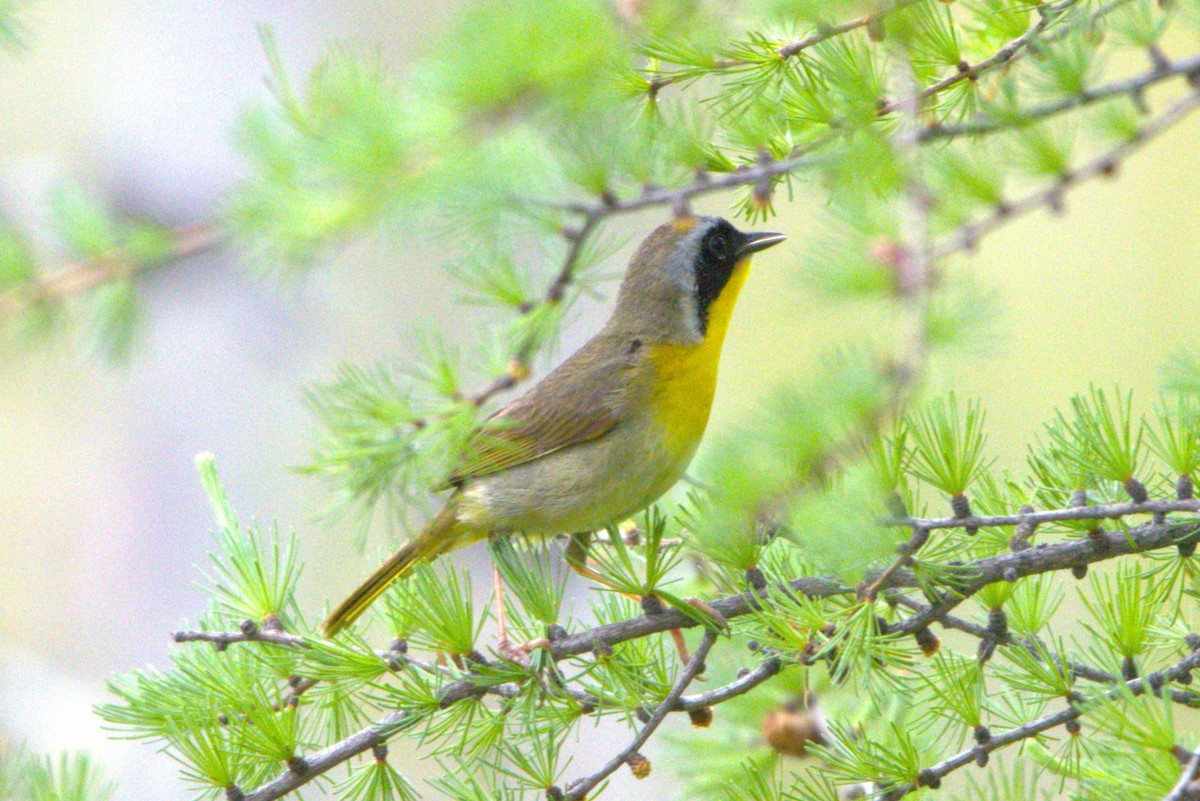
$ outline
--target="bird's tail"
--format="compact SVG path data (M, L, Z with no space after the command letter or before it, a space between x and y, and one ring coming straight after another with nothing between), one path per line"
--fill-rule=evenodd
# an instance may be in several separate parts
M458 519L452 503L448 503L436 517L419 533L403 545L356 590L337 607L320 626L324 634L331 637L356 620L392 583L406 576L418 563L428 561L462 544L460 534L463 527Z

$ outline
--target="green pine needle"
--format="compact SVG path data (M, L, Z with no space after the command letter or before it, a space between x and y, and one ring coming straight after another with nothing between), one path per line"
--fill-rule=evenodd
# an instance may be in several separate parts
M979 401L968 401L961 411L956 395L952 392L945 396L932 400L908 420L914 446L912 468L913 475L952 497L962 495L970 485L992 463L984 459L983 450L986 439L983 429L986 417Z
M561 556L551 550L545 541L523 547L508 537L498 537L489 542L488 548L494 564L500 572L506 586L519 600L526 613L544 625L549 625L558 622L566 586L567 570Z
M475 643L482 629L485 616L475 616L470 579L467 574L447 564L432 566L419 566L407 580L415 585L415 591L424 602L416 606L414 617L418 627L413 633L412 642L418 646L453 655L467 655L475 650Z
M346 801L417 801L420 797L415 789L391 764L389 760L377 758L368 764L354 770L337 788L337 797Z

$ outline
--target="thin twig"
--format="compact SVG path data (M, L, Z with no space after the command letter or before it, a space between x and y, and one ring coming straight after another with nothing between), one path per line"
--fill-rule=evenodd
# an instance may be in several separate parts
M235 632L177 631L172 634L172 640L177 643L198 642L209 642L214 644L220 651L232 644L247 642L258 642L293 648L308 648L308 644L303 637L283 632L255 627L246 627L242 630Z
M1022 648L1042 662L1049 658L1057 669L1068 668L1075 677L1102 684L1112 684L1119 681L1120 677L1093 666L1072 660L1064 664L1034 637L1014 637L1007 631L999 636L988 627L948 614L942 614L937 621L944 628L960 631L985 641L991 641L1001 645L1011 645ZM1200 708L1200 693L1179 689L1172 689L1170 698L1177 703L1192 708ZM918 612L926 612L930 607L905 595L893 594L888 597L901 605Z
M105 255L72 263L13 287L0 294L0 325L24 311L37 305L62 303L106 283L128 279L168 264L185 260L199 254L215 250L225 245L228 240L227 233L215 224L207 223L167 230L170 244L158 258L151 260L137 260L124 248Z
M871 13L853 19L830 25L821 26L813 33L775 48L775 53L783 60L789 59L818 44L853 31L880 23L888 14L923 0L893 0ZM687 82L699 77L689 72L683 72L655 75L647 81L647 92L653 95L669 85ZM758 62L735 58L721 58L714 61L711 68L715 71L730 71L753 66Z
M747 672L733 681L719 688L695 695L680 697L672 710L689 711L714 706L746 693L778 674L783 669L783 662L777 657L769 657L756 668Z
M1164 801L1194 801L1200 797L1200 788L1197 784L1200 773L1200 748L1194 752L1186 765L1178 782L1164 799Z
M1178 512L1200 512L1200 499L1115 503L1074 507L1008 515L976 515L960 518L908 518L885 521L885 525L903 526L926 530L977 527L1014 527L1024 523L1040 525L1046 523L1069 521L1118 519L1139 514L1163 515Z
M1147 523L1123 532L1101 532L1096 536L1050 545L1043 545L980 560L974 563L960 566L962 578L956 582L952 591L944 592L941 600L924 611L892 627L895 633L912 634L936 622L985 586L998 581L1013 581L1026 576L1080 567L1119 556L1151 550L1143 547L1147 542L1141 537L1155 532L1150 538L1163 543L1163 548L1200 533L1200 520L1187 523L1167 524ZM890 586L917 586L916 577L905 571L899 571L890 582ZM1136 531L1139 536L1131 536Z
M778 48L776 52L782 58L787 59L813 46L829 39L862 28L880 24L886 16L922 0L892 0L892 2L883 3L873 12L851 20L823 27L812 34Z
M987 754L1009 745L1031 738L1048 730L1076 719L1082 715L1081 708L1091 701L1116 698L1127 692L1137 697L1147 692L1147 685L1161 686L1200 667L1200 649L1174 665L1158 673L1129 681L1123 685L1096 696L1003 733L994 735L986 742L973 747L920 772L920 779L907 785L889 788L886 797L891 801L897 801L905 795L918 789L919 785L930 786L935 785L948 774L977 760L980 754Z
M993 55L972 65L968 65L954 73L920 90L914 100L921 101L930 98L952 86L966 80L976 80L980 76L1010 62L1023 50L1028 47L1055 21L1072 6L1076 5L1080 0L1062 0L1052 4L1043 4L1038 7L1038 19L1020 36L1008 43ZM908 99L902 99L881 105L879 111L881 115L891 113L901 109Z
M981 237L1029 213L1045 207L1054 209L1060 206L1063 193L1067 189L1092 179L1111 175L1119 163L1157 136L1176 124L1200 104L1200 91L1191 91L1141 128L1135 136L1085 163L1065 173L1049 188L1034 192L1018 200L1004 203L984 218L962 225L953 233L933 247L932 258L939 259L959 251L972 249Z
M1087 89L1043 104L1020 110L1019 114L1011 116L990 117L985 113L973 121L952 125L939 124L923 128L918 136L921 141L979 135L999 131L1008 131L1018 127L1024 127L1066 112L1118 97L1138 95L1157 83L1180 77L1190 78L1200 72L1200 55L1161 65L1153 70L1127 79L1115 81Z
M563 801L581 801L587 797L588 793L623 765L628 764L629 760L637 753L672 710L685 690L703 669L705 660L718 635L714 630L707 629L703 639L666 697L630 744L596 772L571 784Z

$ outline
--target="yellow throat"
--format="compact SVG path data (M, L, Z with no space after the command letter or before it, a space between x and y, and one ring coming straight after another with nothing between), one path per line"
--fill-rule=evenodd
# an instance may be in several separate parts
M746 258L736 265L725 286L709 307L704 340L696 345L661 344L653 345L650 354L656 375L653 401L659 422L664 431L667 447L681 458L690 457L702 437L706 427L716 386L721 350L739 292L749 272L750 259Z

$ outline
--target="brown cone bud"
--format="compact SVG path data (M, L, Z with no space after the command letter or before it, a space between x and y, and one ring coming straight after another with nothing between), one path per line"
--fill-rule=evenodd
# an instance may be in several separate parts
M797 757L805 756L809 743L820 745L825 743L820 726L811 708L805 706L802 700L798 699L785 706L772 711L763 718L761 728L764 739L773 750L782 755Z

